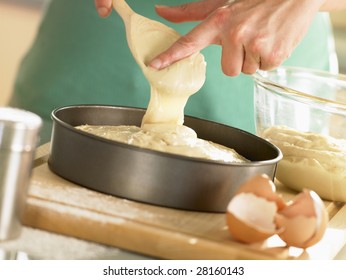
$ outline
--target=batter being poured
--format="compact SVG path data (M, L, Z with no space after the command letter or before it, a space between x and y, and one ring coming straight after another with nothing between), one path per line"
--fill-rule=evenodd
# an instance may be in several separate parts
M141 68L151 87L151 92L149 104L142 121L141 127L131 126L91 126L87 125L79 127L79 129L110 139L146 148L172 153L227 162L246 162L247 160L238 154L232 149L207 141L198 138L194 130L183 125L184 119L184 108L189 97L198 91L203 85L205 81L206 65L202 54L196 53L184 59L179 61L164 69L159 71L146 66L153 58L173 44L181 36L176 31L156 21L151 20L135 13L123 0L113 0L113 6L123 19L126 29L126 34L129 47L136 61Z

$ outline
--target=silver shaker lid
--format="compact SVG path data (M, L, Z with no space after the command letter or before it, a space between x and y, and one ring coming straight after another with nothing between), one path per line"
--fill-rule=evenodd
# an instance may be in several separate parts
M40 117L35 114L31 112L19 109L8 107L0 107L0 150L9 150L13 151L22 152L30 151L36 148L38 141L38 137L40 129L42 125L42 121Z

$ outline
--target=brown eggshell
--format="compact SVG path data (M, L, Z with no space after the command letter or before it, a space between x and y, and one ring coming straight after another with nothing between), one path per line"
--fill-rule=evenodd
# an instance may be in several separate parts
M283 229L282 233L279 233L279 237L289 246L293 246L303 248L305 243L315 234L316 228L316 217L307 217L299 215L298 217L288 218L282 215L277 215L276 220L276 224Z
M307 248L315 244L320 241L324 234L328 223L328 214L321 199L315 192L307 190L303 190L303 192L298 194L292 203L278 213L275 219L276 224L284 230L279 235L282 240L285 241L288 246L293 246L301 248Z
M311 192L307 190L303 190L303 192L299 193L285 208L279 211L279 214L283 215L288 218L292 218L297 216L298 213L307 217L315 217L316 215L314 207L314 202L312 198L311 197Z
M228 212L226 216L227 221L228 229L233 238L244 243L248 243L248 244L257 242L261 242L265 240L275 234L274 232L265 232L250 226L240 220L231 213Z
M251 193L240 193L231 200L227 208L226 216L226 220L228 227L228 229L233 238L244 243L249 243L260 242L277 233L276 225L274 223L277 210L277 206L275 202L266 200L265 198L258 197Z
M274 182L270 179L268 175L264 174L258 174L253 177L244 183L238 188L237 193L252 193L259 197L261 197L274 202L276 203L279 211L284 208L285 208L286 205L284 201L280 195L276 193L276 188Z
M318 228L313 236L305 243L303 248L307 248L312 246L319 242L323 237L327 228L327 227L329 220L329 216L327 211L322 201L319 196L315 193L315 198L313 198L314 200L316 209L319 209L320 213L320 223Z

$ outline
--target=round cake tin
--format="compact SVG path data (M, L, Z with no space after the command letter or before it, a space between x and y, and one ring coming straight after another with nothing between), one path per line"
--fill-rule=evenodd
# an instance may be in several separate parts
M76 105L59 108L52 112L53 126L51 142L51 149L48 162L50 169L55 173L68 180L90 189L119 197L161 206L187 210L211 212L225 212L228 204L240 185L255 175L263 173L274 179L278 161L282 158L282 153L276 146L257 136L239 129L214 122L193 117L185 116L184 124L195 130L199 138L212 141L219 144L230 147L251 161L247 163L225 163L156 151L102 138L74 128L80 125L135 125L140 126L145 110L139 108L99 105Z

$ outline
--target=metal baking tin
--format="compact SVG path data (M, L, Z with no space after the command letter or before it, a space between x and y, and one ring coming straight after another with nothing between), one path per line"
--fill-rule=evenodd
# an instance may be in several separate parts
M199 138L209 140L232 148L252 162L248 163L222 163L210 160L199 159L155 151L105 139L76 129L75 126L86 124L93 125L135 125L140 126L145 110L137 108L99 105L78 105L59 108L52 112L53 126L51 142L51 149L48 162L50 169L59 176L90 189L119 197L156 205L188 210L211 212L225 212L228 204L240 185L253 176L264 173L274 179L278 161L282 158L282 153L276 146L257 136L236 128L197 118L185 116L184 124L196 131Z

